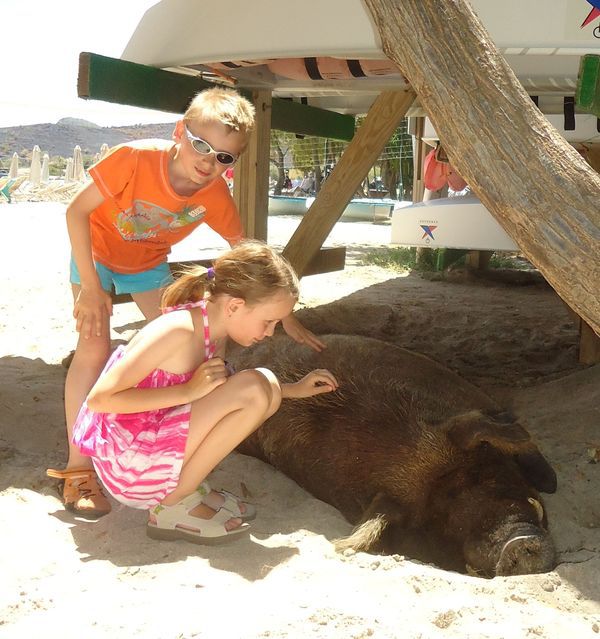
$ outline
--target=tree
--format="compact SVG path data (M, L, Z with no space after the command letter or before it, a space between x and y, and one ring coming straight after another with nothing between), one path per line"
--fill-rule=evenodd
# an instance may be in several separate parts
M365 0L380 34L385 55L396 63L415 91L429 116L453 164L493 215L562 298L600 335L600 211L600 177L560 135L539 112L492 41L466 0Z

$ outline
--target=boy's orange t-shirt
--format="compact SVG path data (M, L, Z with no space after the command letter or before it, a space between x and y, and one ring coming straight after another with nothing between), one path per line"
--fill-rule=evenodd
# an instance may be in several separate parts
M168 157L174 143L164 140L145 140L118 146L88 171L106 200L91 213L90 220L92 251L94 259L112 270L122 273L138 273L152 268L166 261L171 246L185 238L201 223L205 223L230 243L240 241L243 231L238 212L225 180L219 177L190 197L180 196L173 189L168 178Z

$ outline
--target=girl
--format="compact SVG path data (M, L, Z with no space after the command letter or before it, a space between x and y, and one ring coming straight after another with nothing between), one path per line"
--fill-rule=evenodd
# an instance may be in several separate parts
M298 297L298 280L289 263L262 242L243 242L215 260L214 267L185 273L166 289L162 300L163 315L149 323L126 346L117 347L80 411L74 427L73 442L83 454L89 455L105 487L116 499L129 506L150 509L147 535L159 539L185 539L197 543L213 543L245 533L249 527L245 520L255 517L255 509L229 493L212 491L204 479L218 463L278 409L282 398L300 398L337 390L338 382L328 370L315 370L294 384L281 384L268 369L255 369L232 373L223 359L227 337L247 347L273 334L276 324L291 313Z

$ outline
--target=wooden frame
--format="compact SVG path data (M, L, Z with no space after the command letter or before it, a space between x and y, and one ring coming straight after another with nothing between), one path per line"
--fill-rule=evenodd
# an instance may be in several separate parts
M289 260L300 276L305 275L308 265L317 253L354 194L356 190L383 149L400 121L414 102L415 94L410 91L385 91L380 94L371 107L365 120L346 149L288 243L282 254Z

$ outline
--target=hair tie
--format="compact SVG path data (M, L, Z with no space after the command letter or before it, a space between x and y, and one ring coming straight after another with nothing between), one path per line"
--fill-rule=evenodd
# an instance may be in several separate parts
M215 271L213 267L209 267L207 270L207 278L209 281L214 280L215 276Z

